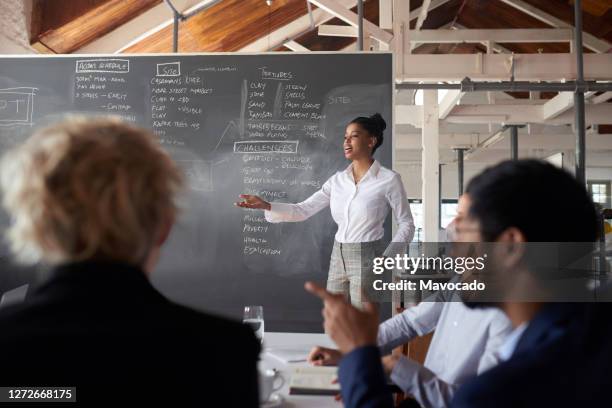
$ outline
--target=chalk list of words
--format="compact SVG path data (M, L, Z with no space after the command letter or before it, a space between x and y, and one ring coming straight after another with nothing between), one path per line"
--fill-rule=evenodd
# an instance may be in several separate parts
M268 66L259 66L242 73L231 86L240 86L239 121L232 121L221 137L214 151L201 154L215 154L216 149L225 138L229 152L241 164L231 171L240 172L241 192L259 196L268 201L292 202L298 197L311 194L320 189L324 181L320 178L321 158L316 147L328 142L320 126L326 121L324 105L351 104L351 98L347 96L322 97L312 86L312 81L297 73ZM210 136L205 129L208 107L215 106L215 98L225 95L227 81L214 82L217 76L237 75L238 69L233 66L203 66L189 69L181 66L181 61L171 62L152 61L145 72L138 83L145 86L129 86L130 60L118 58L88 58L77 60L74 81L74 102L81 110L107 113L117 115L129 122L137 122L151 128L160 143L167 148L192 146L191 141ZM278 237L279 227L268 223L261 211L246 210L241 216L242 250L243 256L282 256L283 246ZM185 172L191 188L206 193L213 192L212 159L178 161ZM232 126L235 131L231 139L226 136ZM144 92L145 110L141 111Z
M149 82L151 115L151 127L162 145L185 146L187 139L197 137L201 134L202 126L201 118L205 116L204 108L205 104L204 98L210 98L214 93L214 88L205 83L203 76L198 73L182 74L180 62L156 63L156 72Z
M130 62L126 59L88 59L86 60L77 60L74 81L74 96L75 105L86 111L104 112L118 116L128 122L136 122L137 118L133 112L134 106L138 106L139 102L138 95L131 96L127 90L127 82L126 75L130 70Z
M240 140L234 143L234 153L241 155L243 191L247 194L257 195L270 202L279 201L286 202L290 201L289 191L306 191L313 192L321 188L323 181L313 175L316 165L314 155L307 153L304 147L309 141L326 138L319 129L320 122L325 118L322 112L323 101L317 100L310 95L308 83L292 72L279 71L269 67L259 67L255 75L243 81L242 122L244 127ZM243 252L244 256L281 256L283 251L273 231L278 227L268 223L261 211L246 211L242 218Z

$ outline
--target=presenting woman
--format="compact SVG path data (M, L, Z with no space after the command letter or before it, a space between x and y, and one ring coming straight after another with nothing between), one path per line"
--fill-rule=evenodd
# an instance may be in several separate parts
M267 202L257 196L240 194L241 202L235 203L240 207L265 210L265 219L271 223L303 221L330 205L332 216L338 227L332 252L327 285L328 291L349 296L353 305L360 306L366 299L362 299L362 283L365 287L373 276L372 270L373 258L383 255L382 240L384 233L383 225L390 207L394 214L398 227L392 243L410 243L414 233L414 224L406 194L399 174L382 166L373 156L375 152L383 143L383 132L387 126L384 120L378 113L370 117L358 117L349 123L346 129L343 146L345 157L352 162L346 169L335 174L325 182L321 189L304 201L296 204Z

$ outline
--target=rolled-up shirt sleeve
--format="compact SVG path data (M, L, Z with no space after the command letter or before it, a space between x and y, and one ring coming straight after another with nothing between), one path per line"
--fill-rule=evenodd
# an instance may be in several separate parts
M452 398L459 386L449 383L441 379L433 372L422 365L409 359L402 355L395 365L391 373L390 378L404 392L413 396L423 408L432 408L445 407L449 406Z
M413 238L415 230L415 225L401 177L399 174L395 174L389 186L386 196L395 218L398 228L392 240L395 243L403 243L407 244L411 242Z
M415 338L432 332L438 325L444 304L443 301L445 294L437 293L432 295L417 305L409 308L390 319L382 323L379 327L377 342L382 355L390 353L392 349ZM433 372L422 365L402 356L395 365L391 373L390 378L402 391L415 397L422 407L443 407L448 405L457 387L453 384L447 383L436 376Z
M297 204L285 203L271 203L271 210L264 210L265 219L269 222L273 223L286 222L299 222L307 219L329 205L331 194L331 183L329 179L322 187L322 188L305 200Z
M380 324L377 341L380 350L383 355L389 354L394 348L406 343L414 338L430 333L434 330L438 323L444 303L432 301L434 299L427 299L430 301L425 301L409 308Z

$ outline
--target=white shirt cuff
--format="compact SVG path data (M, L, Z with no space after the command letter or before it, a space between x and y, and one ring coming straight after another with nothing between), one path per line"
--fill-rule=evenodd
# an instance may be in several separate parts
M395 384L402 389L402 391L408 394L413 394L413 385L418 379L418 373L423 366L409 359L405 356L401 356L399 360L396 363L391 373L390 378L393 382Z
M270 203L270 210L264 210L264 216L267 221L271 223L277 223L286 221L290 221L292 212L292 204L280 203L276 203L272 202L274 203Z

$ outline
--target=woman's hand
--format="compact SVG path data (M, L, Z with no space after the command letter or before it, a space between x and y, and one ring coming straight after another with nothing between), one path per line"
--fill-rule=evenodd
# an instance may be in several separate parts
M235 202L236 206L247 208L256 209L271 210L271 205L259 197L254 195L242 194L239 196L243 201Z
M338 365L339 362L343 354L338 350L319 346L315 346L311 351L307 359L309 363L318 366L323 366Z

